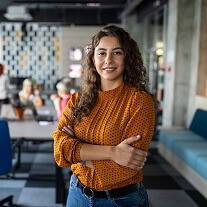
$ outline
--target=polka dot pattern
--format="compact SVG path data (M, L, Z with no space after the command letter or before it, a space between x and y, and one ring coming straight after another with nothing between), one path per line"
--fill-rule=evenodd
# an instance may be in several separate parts
M142 181L143 177L142 172L125 167L123 167L110 160L96 161L92 161L93 163L94 169L89 168L80 164L80 150L83 142L92 144L103 145L109 145L113 146L118 144L125 139L132 136L141 135L141 139L136 142L134 146L147 151L149 147L154 130L154 124L155 120L154 113L154 103L152 97L148 94L144 92L139 92L134 88L129 87L123 83L121 86L109 91L100 91L98 95L98 99L96 104L89 115L82 118L78 125L74 128L76 136L79 140L72 140L60 130L64 125L70 125L71 121L67 118L70 108L75 102L77 100L78 94L73 95L68 104L59 123L56 131L53 135L54 139L54 152L56 161L60 166L65 167L72 165L73 174L74 172L83 184L91 188L99 190L114 189L134 183Z

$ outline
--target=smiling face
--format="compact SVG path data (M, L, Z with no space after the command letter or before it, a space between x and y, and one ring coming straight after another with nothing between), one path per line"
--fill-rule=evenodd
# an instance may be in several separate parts
M123 81L124 65L124 52L117 38L109 36L106 36L101 38L99 43L98 45L95 49L94 56L94 64L99 75L100 75L101 83L101 89L105 88L105 86L110 86L114 88L119 86Z
M28 94L32 94L33 92L33 88L32 84L26 84L25 86L25 90Z

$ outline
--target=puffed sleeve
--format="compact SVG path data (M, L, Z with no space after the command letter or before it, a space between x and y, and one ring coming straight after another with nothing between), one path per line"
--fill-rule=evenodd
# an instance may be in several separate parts
M62 131L63 127L68 125L72 126L72 122L69 115L71 106L74 106L78 98L78 93L74 93L68 102L63 113L62 117L59 121L56 131L52 134L54 141L54 157L58 166L63 167L63 168L68 167L81 161L80 154L80 150L83 144L82 144L80 140L72 138L69 135Z
M137 142L133 144L133 146L143 150L147 151L150 145L153 133L154 133L155 117L154 103L153 99L151 95L145 92L135 92L134 97L133 97L130 109L130 119L125 129L122 137L122 141L127 138L138 135L141 135L141 140L140 138Z

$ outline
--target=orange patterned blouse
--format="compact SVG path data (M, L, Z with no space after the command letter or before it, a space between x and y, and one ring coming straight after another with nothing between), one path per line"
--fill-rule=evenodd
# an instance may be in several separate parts
M143 177L142 170L136 170L126 167L120 165L111 160L93 161L92 162L94 169L89 168L81 163L80 154L80 150L83 143L98 145L108 145L113 146L117 145L127 138L138 135L141 135L141 139L132 145L141 149L147 151L149 147L154 130L155 117L154 114L154 102L152 96L145 92L140 92L122 83L120 86L112 90L106 91L99 91L97 102L88 116L83 117L79 123L74 128L76 139L72 139L65 133L60 130L67 125L72 125L72 123L68 116L70 109L76 102L78 97L78 93L73 94L66 107L56 130L53 135L54 141L54 156L58 165L63 168L71 166L73 172L78 177L82 184L97 190L106 190L114 189L142 181Z

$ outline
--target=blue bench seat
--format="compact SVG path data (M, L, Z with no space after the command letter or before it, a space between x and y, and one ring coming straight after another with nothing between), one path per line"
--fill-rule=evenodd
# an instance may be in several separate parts
M196 165L195 168L196 168L198 173L207 180L207 163L206 165L207 161L207 155L203 156L199 156L196 161Z
M163 143L167 147L171 150L172 150L172 145L178 141L185 141L189 142L189 141L193 142L204 141L203 137L200 136L193 132L189 130L183 130L181 131L161 131L159 135L159 141Z
M198 142L192 141L194 142L178 141L174 146L172 150L175 155L177 156L187 164L192 167L195 171L199 173L199 172L196 167L196 160L201 156L207 155L207 142L203 141L204 142L200 141ZM207 166L207 163L205 163L203 164ZM207 170L206 173L207 175Z
M184 130L164 130L160 132L159 137L159 147L158 149L161 154L165 158L192 184L207 198L207 111L199 109L197 109L189 128Z

